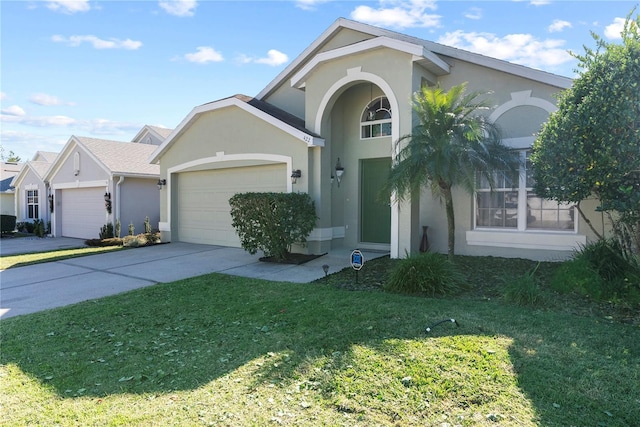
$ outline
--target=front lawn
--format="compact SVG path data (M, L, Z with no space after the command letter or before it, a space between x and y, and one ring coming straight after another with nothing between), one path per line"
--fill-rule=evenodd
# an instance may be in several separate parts
M384 259L367 262L355 285L352 270L338 273L311 284L280 283L215 274L151 287L51 311L6 319L1 322L0 406L5 425L296 425L394 426L435 425L566 426L570 425L633 426L640 420L640 327L590 309L577 298L569 310L565 302L535 309L507 304L499 298L498 273L512 263L490 258L458 261L474 264L468 274L473 287L460 297L433 299L375 292L380 287L375 283L393 261ZM449 317L458 323L444 322L427 334L424 328ZM378 269L373 280L367 275ZM483 289L476 284L490 283Z
M50 262L91 255L104 252L123 249L121 246L110 246L106 247L91 247L67 249L62 249L53 251L11 255L3 256L0 259L0 270L5 270L10 268L26 266L34 264Z

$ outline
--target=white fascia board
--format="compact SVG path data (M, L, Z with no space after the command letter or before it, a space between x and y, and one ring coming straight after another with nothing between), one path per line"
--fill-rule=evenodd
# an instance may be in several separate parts
M323 147L325 143L324 139L313 136L285 123L239 99L234 97L230 97L217 101L195 107L189 114L173 131L167 138L152 154L148 163L157 163L161 156L172 143L175 138L201 114L224 108L233 107L237 107L259 118L283 131L304 142L310 147L318 146Z
M62 165L72 154L75 148L80 149L99 166L106 174L110 176L112 175L112 171L101 161L75 136L71 136L71 138L60 153L55 162L51 164L51 165L45 174L43 181L50 182Z
M256 96L257 99L262 100L267 96L283 82L287 80L287 76L291 75L305 61L316 51L341 28L345 27L342 17L337 20L325 31L281 72L261 91Z
M27 170L32 169L29 163L30 162L26 162L18 173L18 174L13 177L11 183L10 181L10 186L15 188L19 186L19 185L26 175L27 174Z
M77 145L77 141L74 136L71 136L68 141L60 152L55 161L53 162L45 173L42 181L50 182L51 178L54 174L55 170L59 169L60 166L69 155L73 148Z
M408 42L383 36L370 39L361 42L320 53L314 57L292 77L290 86L300 88L306 80L309 74L320 64L340 58L358 54L364 52L383 48L387 48L406 53L413 56L413 61L427 60L435 64L445 74L449 72L449 65L434 54L421 45Z
M132 142L134 142L141 141L145 133L149 133L151 130L151 128L150 130L146 124L135 136L131 141Z

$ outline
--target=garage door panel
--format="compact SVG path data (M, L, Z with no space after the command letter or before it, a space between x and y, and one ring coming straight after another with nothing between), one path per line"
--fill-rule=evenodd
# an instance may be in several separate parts
M287 188L286 166L282 164L181 173L178 178L178 237L180 241L205 244L215 244L225 246L240 247L240 242L234 228L231 225L230 207L228 201L234 194L246 192L285 192Z
M59 210L61 217L61 236L86 239L98 238L101 228L106 222L106 213L104 205L104 201L103 188L78 188L76 189L65 189L61 191L61 201Z

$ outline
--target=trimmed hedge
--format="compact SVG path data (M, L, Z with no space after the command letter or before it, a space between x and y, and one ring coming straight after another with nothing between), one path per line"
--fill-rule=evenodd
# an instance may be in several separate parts
M308 236L314 228L317 218L315 212L315 204L307 193L239 193L230 198L232 224L240 238L242 247L250 253L255 254L259 248L266 256L282 260L286 258L291 249L291 245L295 243L305 244Z
M15 231L16 227L16 216L12 215L7 215L3 214L1 215L0 224L0 232L2 233L6 233Z

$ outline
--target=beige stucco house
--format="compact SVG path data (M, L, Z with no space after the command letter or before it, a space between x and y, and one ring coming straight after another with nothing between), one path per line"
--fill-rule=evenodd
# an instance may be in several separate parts
M239 191L307 191L315 202L318 219L305 250L317 254L337 247L385 250L394 258L419 249L423 226L428 226L432 251L447 252L446 216L443 208L427 190L406 203L380 202L376 198L394 158L394 141L411 132L416 123L410 102L412 96L422 85L449 87L468 81L468 90L491 91L494 108L486 114L503 129L504 142L520 151L524 160L542 124L556 108L554 95L572 84L570 79L352 21L339 18L254 98L238 95L195 107L148 159L160 167L160 179L167 180L160 197L160 228L163 240L237 246L241 245L230 221L228 198ZM588 240L589 230L570 206L543 200L533 195L525 167L517 184L505 184L492 193L480 183L477 194L455 191L456 253L551 259L560 259ZM290 178L298 170L301 177Z

